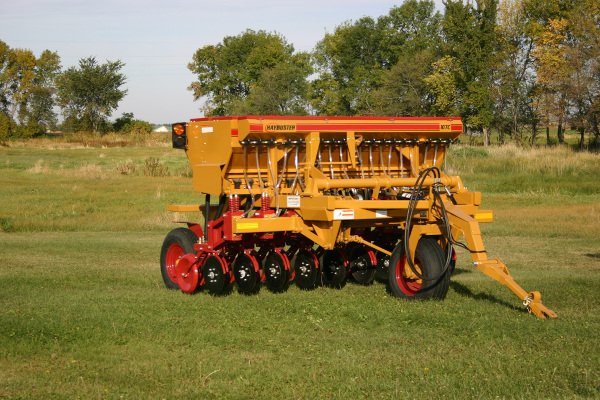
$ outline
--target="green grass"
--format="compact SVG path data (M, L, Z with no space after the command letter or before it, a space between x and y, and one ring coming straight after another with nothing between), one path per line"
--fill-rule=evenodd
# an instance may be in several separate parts
M390 296L381 282L365 287L349 283L342 291L322 287L308 293L293 286L285 293L274 294L265 289L250 297L236 293L214 298L204 293L189 295L164 289L157 262L162 241L175 219L196 218L192 215L173 216L165 211L165 204L189 204L201 201L185 171L187 163L184 153L161 145L124 147L87 147L52 141L0 149L0 399L91 399L288 398L292 399L349 398L600 398L600 180L600 157L558 149L521 150L509 147L471 150L453 147L447 170L458 172L469 189L483 191L483 207L495 210L495 223L481 226L489 254L504 261L517 281L527 290L540 290L545 304L559 314L558 320L542 320L526 314L518 299L508 290L476 270L462 251L447 299L442 302L402 302ZM143 166L148 157L156 157L172 172L170 177L144 177ZM135 173L123 176L117 168L128 161L138 166Z

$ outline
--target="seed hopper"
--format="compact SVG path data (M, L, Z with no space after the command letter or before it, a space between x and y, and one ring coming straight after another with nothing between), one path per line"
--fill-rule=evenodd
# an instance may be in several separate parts
M343 287L349 278L359 284L370 284L375 279L387 281L390 293L402 299L442 299L446 296L456 260L455 246L461 246L467 249L476 267L514 292L529 311L540 317L556 317L555 313L544 306L539 291L528 292L517 284L501 261L488 258L478 224L494 220L492 211L480 209L481 193L469 191L458 176L449 176L443 172L448 147L464 131L461 118L319 117L246 116L193 119L189 122L174 124L172 130L173 147L185 150L193 171L193 188L204 195L203 201L193 205L169 205L166 209L176 212L200 212L199 220L173 230L165 238L161 253L161 272L167 287L190 293L200 290L216 295L225 293L233 283L241 293L254 293L264 286L275 293L285 291L292 282L306 291L321 285Z

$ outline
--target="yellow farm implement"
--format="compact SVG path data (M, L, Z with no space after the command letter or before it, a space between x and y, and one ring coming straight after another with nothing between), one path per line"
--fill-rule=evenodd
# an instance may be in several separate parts
M488 259L479 230L479 222L493 222L493 212L479 209L482 193L467 191L459 176L449 176L442 172L448 147L463 131L461 118L313 117L248 116L198 119L172 125L173 147L185 150L193 170L193 188L205 195L204 205L169 205L167 210L179 212L197 211L203 214L203 223L191 222L170 232L165 239L161 253L161 272L167 287L190 293L200 289L219 295L234 281L241 293L254 293L263 285L276 292L285 290L292 281L302 289L311 289L322 283L339 288L350 278L361 284L369 284L376 278L388 281L390 292L403 299L444 299L447 293L456 258L454 246L459 245L469 250L475 266L514 292L531 312L540 317L556 317L555 313L544 306L539 292L527 292L516 283L502 262ZM211 205L211 196L219 196L218 205ZM466 244L457 242L462 235Z

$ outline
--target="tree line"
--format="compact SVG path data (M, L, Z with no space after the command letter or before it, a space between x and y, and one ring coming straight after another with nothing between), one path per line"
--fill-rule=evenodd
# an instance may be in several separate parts
M580 146L584 145L586 133L597 147L600 143L598 117L600 110L600 13L598 0L445 0L443 12L436 11L433 0L408 0L378 18L368 17L343 23L317 43L313 52L295 52L285 38L275 33L248 30L236 36L227 37L220 43L199 48L188 67L199 77L190 87L196 99L205 100L203 110L206 116L238 115L242 114L413 116L461 116L470 130L480 132L488 145L491 129L498 133L500 141L535 142L536 136L545 130L547 142L564 142L565 128L576 129L580 134ZM550 125L557 127L557 138L550 138Z
M204 116L246 115L250 114L368 116L461 116L470 131L480 133L488 145L491 131L498 132L499 141L535 142L536 136L545 133L547 142L564 143L564 131L569 128L579 131L581 147L588 136L591 145L600 146L599 116L600 108L600 0L445 0L443 12L436 10L433 0L407 0L384 15L343 22L319 41L312 52L296 52L283 36L276 33L249 30L196 50L188 67L198 78L189 86L195 100L202 100ZM0 40L0 136L35 136L56 122L55 105L60 107L66 124L75 130L106 130L109 117L126 93L121 87L127 78L119 71L124 65L119 61L100 64L92 57L80 60L79 65L61 72L59 55L45 50L37 59L29 50L11 49ZM127 113L116 124L120 127L141 123ZM550 126L556 126L557 136L551 138Z
M152 124L134 119L133 114L127 113L112 123L107 120L128 91L121 88L127 79L120 71L124 65L121 61L98 63L94 57L81 59L78 66L61 71L59 54L46 50L37 58L30 50L10 48L6 43L0 40L0 142L12 137L25 138L41 135L57 125L56 107L60 108L64 119L61 125L64 129L71 131L128 131L138 130L151 131Z

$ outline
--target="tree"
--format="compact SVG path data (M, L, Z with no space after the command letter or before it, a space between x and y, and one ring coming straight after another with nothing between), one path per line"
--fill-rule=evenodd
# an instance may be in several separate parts
M115 132L128 133L148 133L152 132L153 126L151 123L144 121L135 119L134 114L132 113L123 113L121 117L117 118L115 122L113 123L112 128Z
M538 91L535 96L539 97L539 102L542 123L546 125L547 144L551 144L549 124L557 120L558 124L557 136L559 143L564 143L564 125L566 121L568 109L568 100L565 92L569 66L566 60L566 54L568 34L570 27L569 15L576 3L574 0L524 0L523 4L527 22L527 31L534 43L532 54L536 75L536 87Z
M30 137L43 132L57 121L53 110L54 102L54 81L60 68L60 59L58 54L45 50L38 59L30 50L22 49L12 49L5 43L0 40L0 138L6 139L10 136Z
M433 64L433 72L424 79L434 98L434 102L432 106L433 115L438 116L449 116L458 115L460 106L456 95L457 91L457 81L461 81L460 76L461 72L458 61L454 58L450 56L445 56ZM459 75L459 79L455 78Z
M434 63L440 59L441 27L441 14L435 10L435 5L433 1L426 1L408 0L398 7L394 7L387 16L380 17L378 25L382 27L384 32L382 36L387 45L381 45L381 52L386 55L382 57L384 68L387 62L391 65L390 69L384 72L382 87L375 92L375 114L384 115L420 116L432 115L435 97L431 90L426 78L434 72Z
M467 124L473 128L482 131L485 145L489 145L489 130L493 117L493 106L491 93L493 76L493 70L496 66L495 54L496 42L496 21L497 7L496 0L477 0L476 8L470 3L465 4L460 0L447 0L443 2L446 7L443 22L443 31L445 39L445 52L459 63L460 73L455 74L457 93L461 114Z
M566 57L567 45L566 47L568 19L551 19L540 35L535 41L535 48L532 54L536 68L537 79L544 115L544 121L549 132L549 125L554 117L558 120L558 143L564 143L563 124L565 120L567 109L566 86L571 67Z
M311 84L312 90L311 103L318 114L345 115L370 114L374 105L373 91L381 87L385 70L384 66L390 66L390 61L384 58L390 51L383 51L382 45L386 43L383 39L383 27L370 17L363 17L354 23L346 22L335 29L334 33L327 33L324 38L318 43L313 54L319 76Z
M374 92L373 114L378 115L413 116L444 115L434 112L435 96L428 81L428 76L433 73L436 58L430 50L424 50L411 55L403 55L390 71L385 71L382 87Z
M527 124L532 125L532 139L535 139L535 131L537 127L537 118L532 115L534 100L531 96L535 80L532 68L532 59L533 39L527 33L528 20L525 13L524 0L500 0L498 8L497 41L496 57L497 62L493 77L492 92L494 107L494 124L497 128L499 133L499 141L503 143L505 134L516 136L517 140L521 143L523 126Z
M260 77L248 96L248 102L251 111L258 114L289 115L299 115L307 113L308 107L308 91L307 72L312 70L310 63L310 59L307 54L302 53L300 54L292 55L291 62L281 63L276 65L272 68L262 71Z
M306 79L313 72L306 53L294 54L293 46L287 43L283 37L263 31L248 30L237 36L225 37L221 43L206 46L197 50L188 68L198 76L198 80L192 83L188 89L193 92L195 101L205 97L204 112L206 116L223 116L227 115L280 113L285 114L302 114L307 113L305 95Z
M122 99L128 92L120 87L125 84L126 78L120 71L124 65L121 61L109 62L100 65L93 56L79 60L79 68L72 67L60 74L57 80L59 103L67 120L73 123L76 129L98 131L100 126L107 121Z
M566 61L570 67L565 86L566 94L570 108L570 121L572 126L579 131L580 135L579 147L584 147L585 131L594 133L593 146L598 147L600 143L600 130L598 126L600 111L600 4L596 0L580 0L567 15L571 28L567 39L565 55Z
M431 101L424 78L432 71L432 64L439 56L440 28L441 15L435 9L435 3L430 0L407 0L401 6L392 8L389 13L378 18L364 17L354 22L348 21L337 27L333 33L328 33L317 45L314 56L319 76L311 84L313 93L311 103L319 114L354 115L427 115L430 110Z

